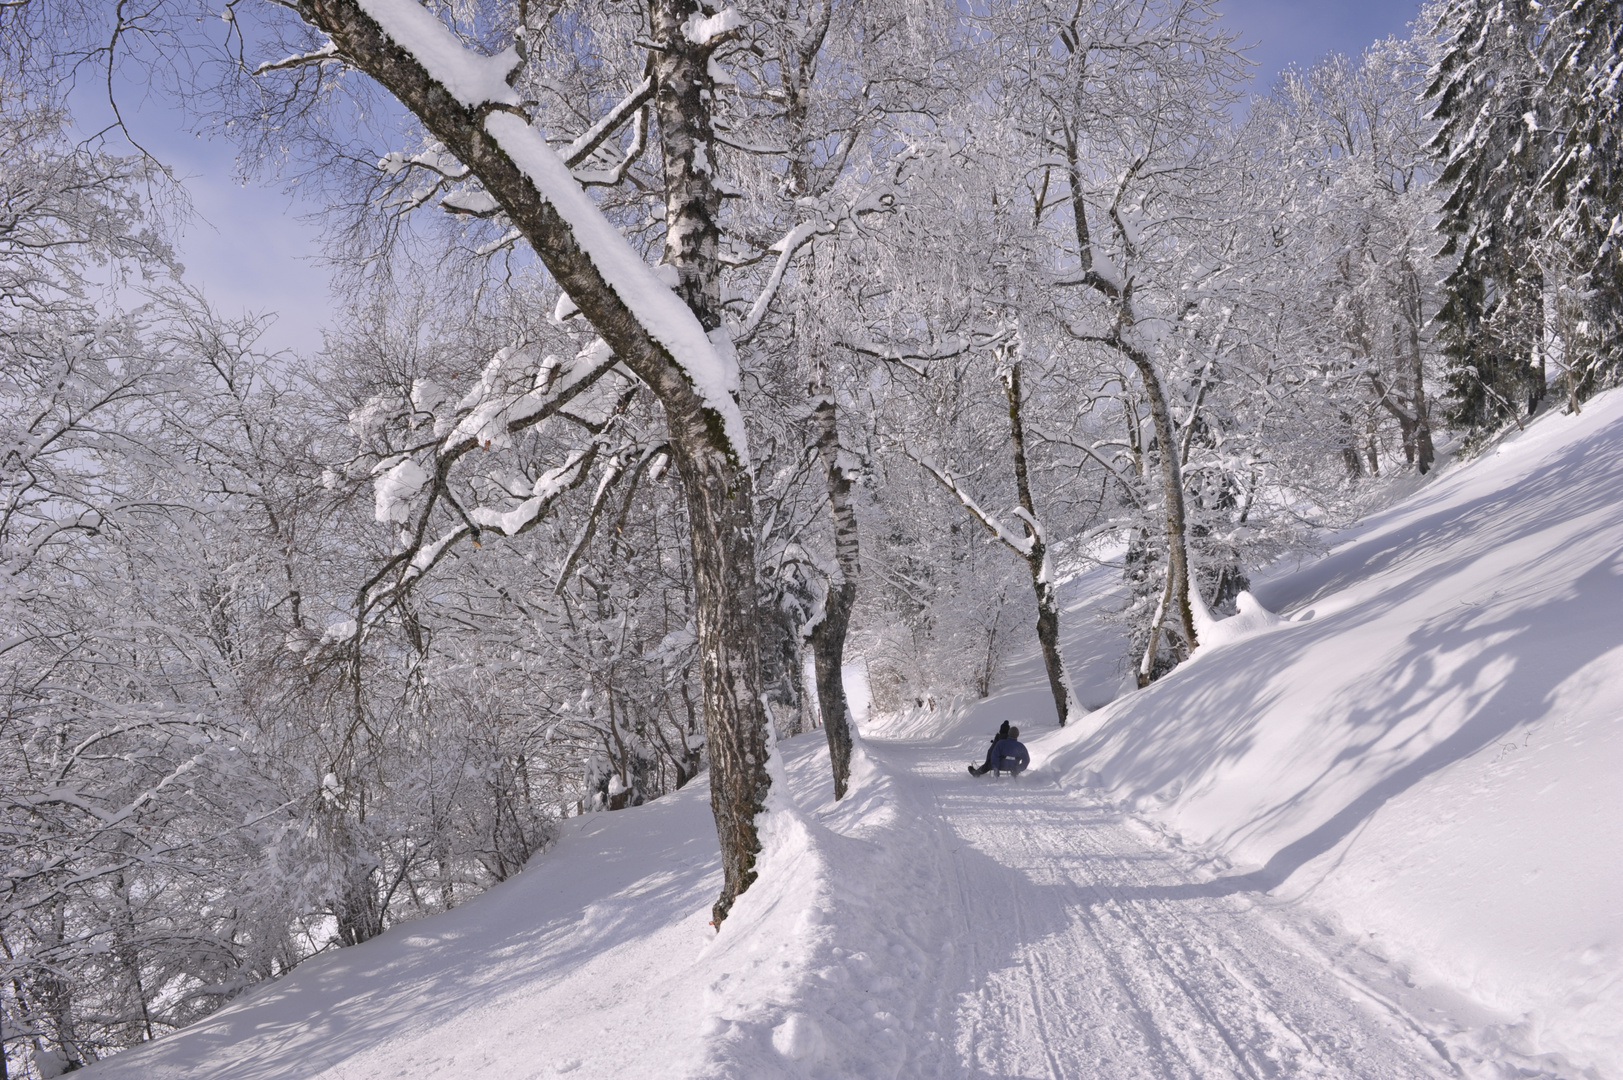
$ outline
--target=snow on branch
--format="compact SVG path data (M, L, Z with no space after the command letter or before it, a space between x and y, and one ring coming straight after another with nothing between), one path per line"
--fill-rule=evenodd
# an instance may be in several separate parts
M485 129L569 227L572 236L608 286L646 332L675 362L707 409L719 418L728 445L741 467L748 468L748 443L743 417L735 397L741 386L735 354L717 348L691 311L633 249L588 196L538 132L519 116L499 111L486 118Z
M520 106L521 100L506 79L522 62L516 49L511 47L494 56L482 56L467 49L431 11L409 0L356 0L357 4L395 44L415 58L434 80L464 107L473 108L490 105Z
M840 346L854 352L899 365L920 376L927 376L927 372L909 360L929 363L958 356L971 350L995 347L1003 341L1010 331L1001 330L977 339L972 336L958 335L938 347L900 346L877 342L863 338L841 335L835 342Z
M695 45L715 45L743 27L743 20L736 8L728 7L713 15L707 16L697 11L689 14L682 27L683 36Z
M479 187L450 192L441 199L441 208L450 213L489 219L501 211L500 205L493 197Z
M630 168L643 154L648 144L648 108L637 110L633 124L632 143L618 164L613 169L603 170L573 169L573 175L584 187L599 186L615 186L622 182Z
M499 351L450 419L435 418L436 431L446 433L433 444L386 458L374 469L378 521L414 525L406 542L359 591L357 634L389 604L427 574L460 540L490 531L507 536L517 535L540 521L563 493L581 482L605 443L607 423L598 426L590 442L536 480L519 505L506 510L480 507L467 512L451 497L447 486L450 470L459 459L478 447L510 443L512 436L554 415L595 385L617 365L616 357L599 340L566 363L549 356L541 362L531 380L535 388L520 394L502 390L507 364L523 354L510 348ZM443 499L460 521L432 542L426 537L433 507ZM636 391L635 385L619 394L608 415L619 414ZM370 415L376 409L371 405L357 412Z
M712 339L683 301L648 266L581 187L565 162L521 111L521 100L505 80L521 61L512 47L493 57L471 52L434 14L410 0L352 0L415 63L419 71L386 70L377 57L365 57L367 71L390 82L424 77L441 86L469 112L461 120L478 125L506 159L491 162L487 183L509 166L523 180L498 198L542 203L521 216L540 231L529 238L542 240L542 255L575 263L575 274L588 273L609 293L601 302L628 314L640 335L623 326L613 328L617 348L631 348L639 337L681 372L739 468L749 468L748 438L739 404L740 378L732 343ZM725 17L715 16L716 22L694 27L713 40L731 29ZM645 361L640 354L624 358L634 366Z
M623 125L627 118L635 114L640 122L642 106L652 99L654 91L653 78L644 78L642 82L628 95L607 112L597 123L577 137L564 149L562 156L566 165L572 169L582 164L603 142Z
M562 593L586 547L594 536L608 501L618 483L629 472L631 476L631 486L623 503L627 510L639 479L649 464L662 455L669 455L668 447L661 443L647 448L628 447L616 452L603 473L586 518L568 552L553 590L555 596ZM620 519L623 526L625 515L624 510Z
M832 233L845 221L852 221L870 214L887 212L895 208L896 196L888 184L880 190L868 192L833 214L814 218L797 225L770 247L767 251L777 253L778 257L771 274L743 321L733 335L735 343L742 344L751 338L758 329L781 285L787 270L800 250L817 236Z
M759 327L777 292L788 268L798 251L819 234L832 232L835 227L833 223L820 220L812 220L798 225L769 249L778 253L778 258L765 286L757 297L743 322L734 333L735 342L741 344L751 338Z
M1025 537L1019 537L1010 532L997 517L984 510L956 481L949 473L939 467L928 457L915 454L910 448L903 445L903 453L926 470L952 494L956 497L969 513L984 526L998 539L1024 558L1031 556L1037 536L1035 532ZM1019 514L1030 528L1034 523L1023 511Z
M563 493L582 481L601 447L601 441L595 440L585 447L577 450L561 465L547 471L535 481L530 496L511 509L504 511L483 507L474 509L469 516L478 527L505 536L516 536L534 526Z
M1077 450L1093 460L1105 469L1106 473L1115 480L1124 492L1138 506L1143 507L1142 496L1130 478L1124 475L1117 467L1107 460L1093 447L1064 435L1056 434L1034 426L1030 429L1034 436L1043 441Z
M341 61L342 59L334 44L330 40L320 48L309 52L291 55L279 61L267 61L257 66L252 73L255 77L277 70L283 70L332 61Z

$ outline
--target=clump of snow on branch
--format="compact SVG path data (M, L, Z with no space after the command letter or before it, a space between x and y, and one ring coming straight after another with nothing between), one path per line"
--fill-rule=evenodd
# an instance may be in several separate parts
M381 471L374 480L376 520L381 523L404 523L410 519L412 501L430 481L430 474L413 459L409 458Z

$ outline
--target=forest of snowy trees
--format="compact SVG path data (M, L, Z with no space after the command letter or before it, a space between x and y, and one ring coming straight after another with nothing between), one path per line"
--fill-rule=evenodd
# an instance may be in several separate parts
M10 1075L52 1074L185 1025L311 956L449 907L518 872L564 817L636 805L708 775L726 874L716 922L754 878L772 735L826 731L835 793L844 794L852 749L841 664L862 657L879 709L929 708L990 691L1010 650L1041 644L1059 724L1084 712L1058 651L1060 582L1101 563L1121 574L1122 676L1143 686L1180 663L1264 563L1356 515L1384 478L1429 472L1444 448L1469 453L1543 409L1577 410L1623 368L1623 12L1613 0L1442 0L1421 12L1413 36L1291 71L1246 104L1248 67L1214 0L739 0L244 1L131 5L20 0L0 5L0 993ZM263 320L214 311L170 247L185 190L118 125L93 135L69 107L133 80L320 203L344 312L313 356L266 350Z

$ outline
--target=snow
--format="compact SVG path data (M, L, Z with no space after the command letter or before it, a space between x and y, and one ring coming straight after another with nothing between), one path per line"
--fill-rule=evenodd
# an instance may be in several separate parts
M576 452L563 464L541 474L534 483L530 497L511 509L503 511L487 507L478 507L471 511L470 518L479 527L496 531L509 536L515 535L534 521L557 496L567 489L578 477L580 465L586 452L582 450Z
M1616 779L1623 766L1623 625L1615 618L1623 593L1623 394L1597 398L1579 417L1549 416L1481 460L1457 468L1347 535L1321 561L1258 583L1238 614L1205 630L1197 660L1143 693L1127 696L1076 729L1045 738L1034 750L1040 768L1074 789L1091 784L1120 804L1139 807L1185 841L1235 864L1230 886L1304 898L1335 915L1341 927L1404 959L1417 982L1464 993L1499 1014L1498 1037L1524 1055L1561 1054L1611 1075L1623 1075L1623 864L1608 854L1623 851L1623 802Z
M356 620L342 620L330 624L324 628L319 644L325 645L347 641L354 637L358 627Z
M706 16L700 12L693 12L687 18L682 27L684 37L695 45L706 45L723 35L739 28L743 25L743 20L737 9L729 7L713 15Z
M404 523L409 519L411 511L410 502L430 480L430 474L413 459L408 457L382 472L374 479L375 507L375 519L381 523Z
M1250 591L1242 591L1236 598L1236 614L1222 619L1215 618L1201 598L1191 595L1192 607L1195 613L1196 631L1199 644L1194 657L1204 657L1220 646L1251 637L1284 624L1285 620L1264 608Z
M418 59L431 76L465 107L473 108L486 104L520 105L521 98L506 82L507 77L521 62L512 47L495 56L482 56L465 49L431 10L405 0L359 0L359 5L395 43Z
M1231 1076L1601 1078L1623 1076L1623 896L1620 711L1623 687L1623 393L1596 398L1580 417L1547 417L1497 453L1453 469L1339 539L1320 560L1260 575L1234 617L1212 623L1198 657L1143 692L1124 689L1120 628L1096 615L1119 601L1117 574L1101 567L1066 582L1066 658L1085 701L1116 700L1060 731L1034 647L986 701L877 713L857 661L844 674L861 731L848 798L833 802L821 731L777 744L759 878L717 933L707 925L720 874L704 780L644 807L574 818L522 874L450 913L402 925L369 943L316 958L197 1025L92 1067L87 1079L339 1080L345 1077L599 1076L771 1078L1069 1076L1152 1078ZM973 780L964 774L1001 718L1024 727L1035 767L1019 780Z
M499 210L500 206L492 195L480 188L470 188L450 192L442 198L441 203L445 208L477 215L489 216Z

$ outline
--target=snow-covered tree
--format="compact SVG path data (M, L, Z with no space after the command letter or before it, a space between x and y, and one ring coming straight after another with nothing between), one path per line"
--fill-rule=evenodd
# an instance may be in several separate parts
M1257 201L1252 247L1266 275L1249 306L1252 320L1276 327L1289 346L1275 349L1282 361L1293 351L1305 407L1328 453L1339 453L1350 477L1378 472L1393 443L1406 463L1425 473L1434 461L1431 319L1439 304L1434 283L1447 269L1434 263L1432 230L1438 213L1427 145L1431 132L1416 94L1423 65L1412 44L1389 41L1371 47L1360 60L1330 56L1305 71L1288 71L1270 96L1255 101L1243 141L1253 156L1246 179Z

